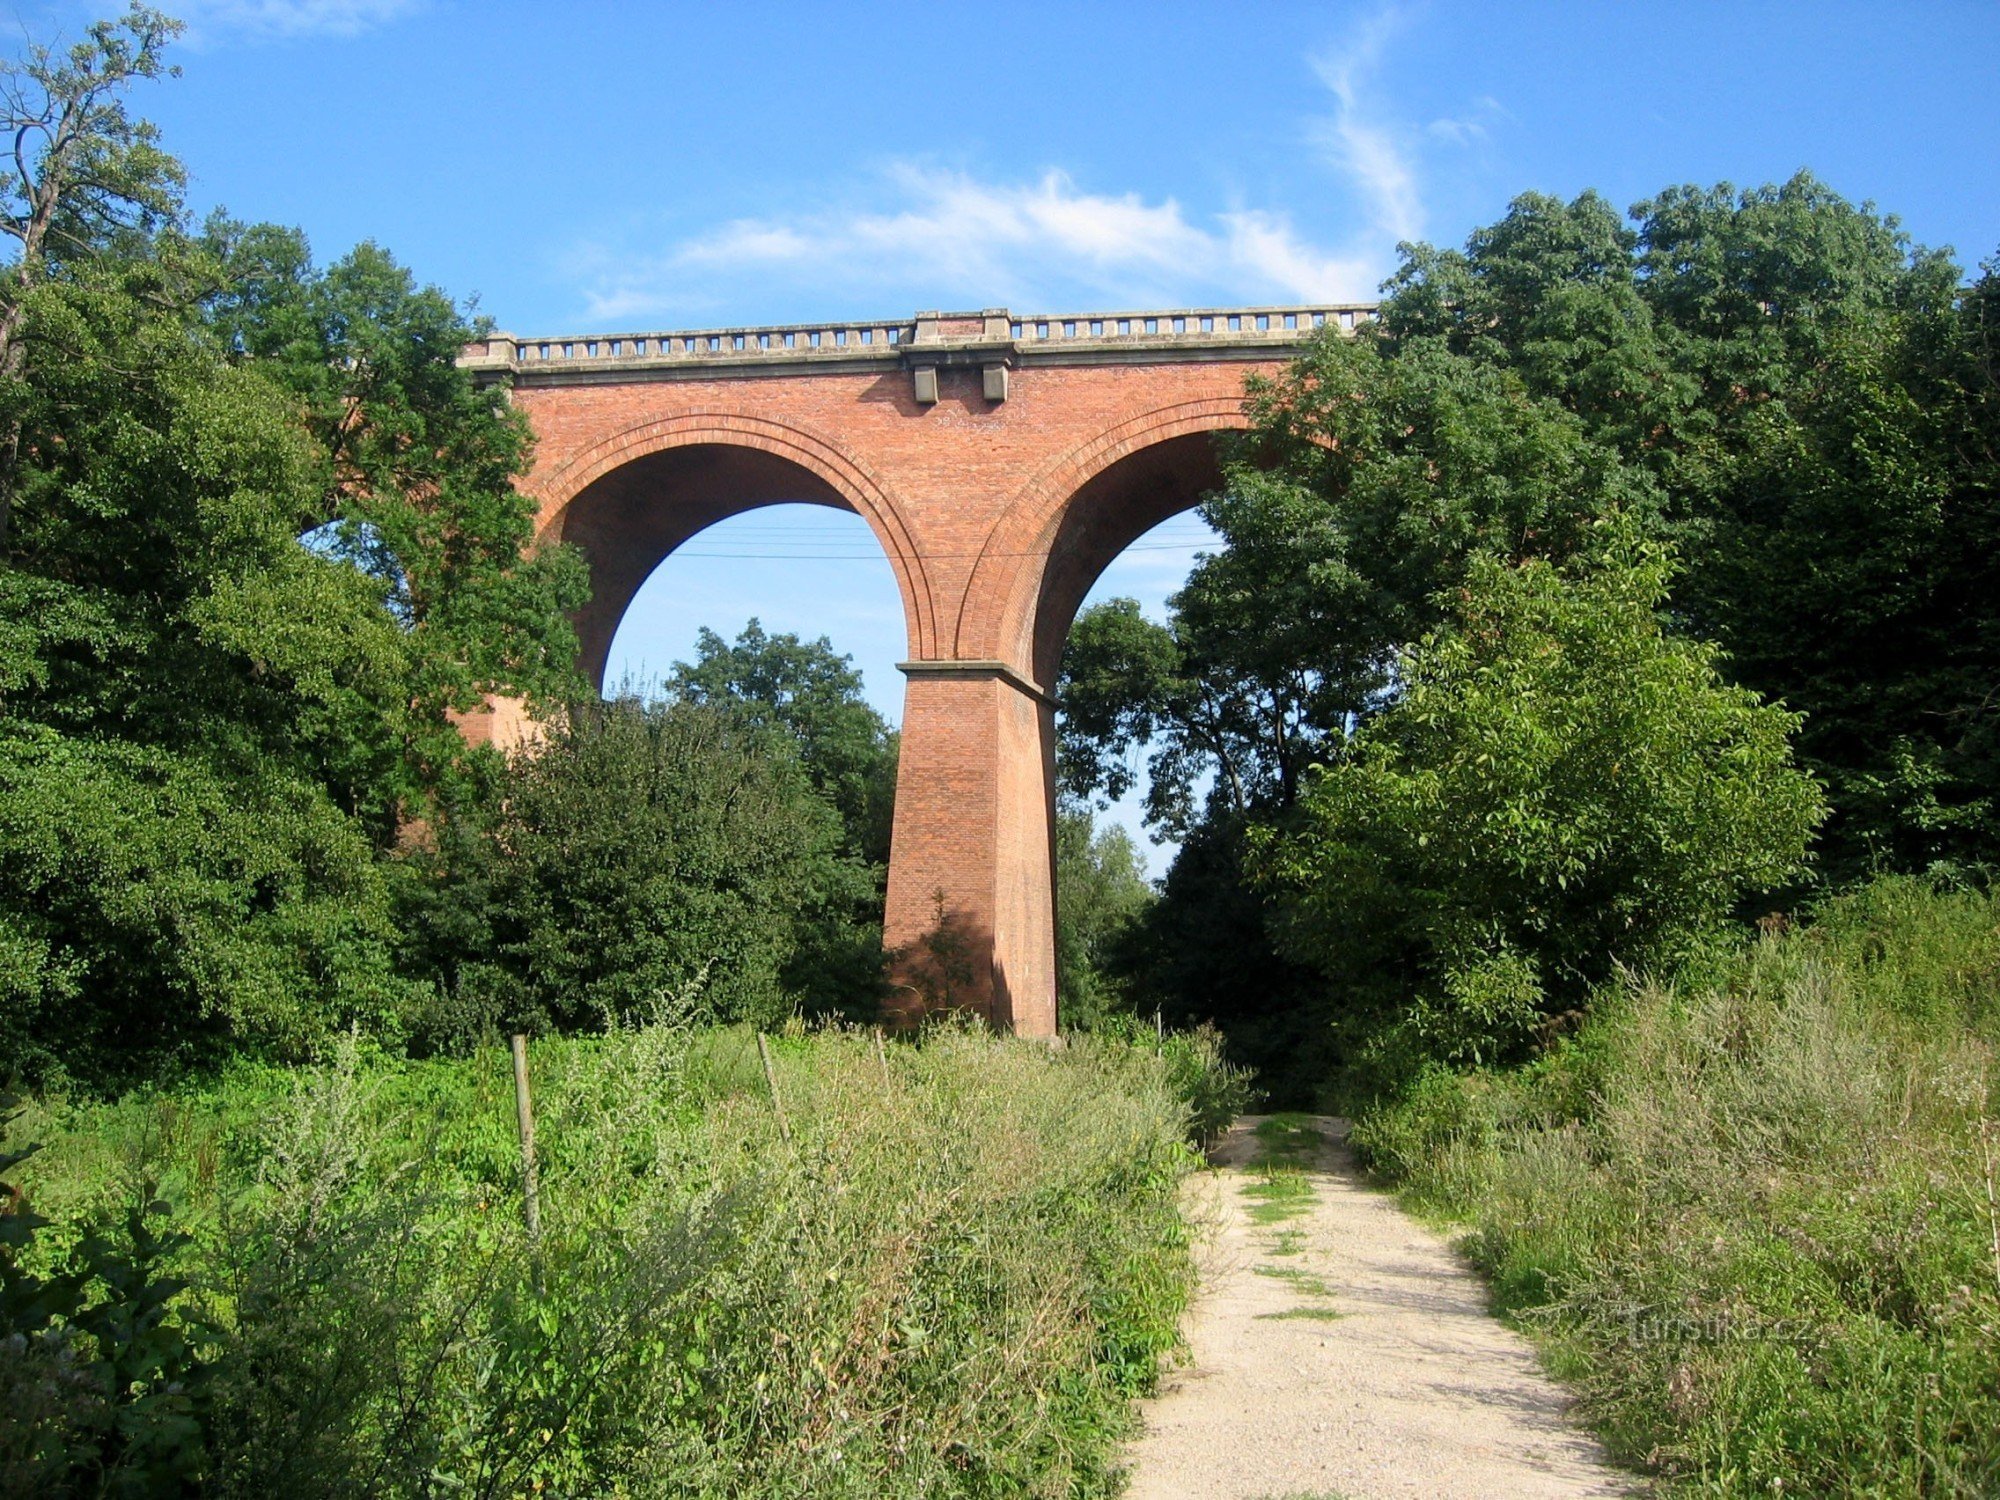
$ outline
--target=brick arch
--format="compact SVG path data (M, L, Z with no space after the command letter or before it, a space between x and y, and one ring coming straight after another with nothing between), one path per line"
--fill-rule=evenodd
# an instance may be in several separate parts
M1014 318L1005 310L921 313L907 319L523 340L498 333L467 348L465 362L482 381L504 382L538 438L538 471L524 487L540 501L541 534L577 538L596 527L597 552L623 548L636 575L709 520L779 499L812 500L863 514L884 548L903 594L910 647L883 935L919 1006L948 998L918 984L922 957L946 922L966 971L948 996L1026 1034L1056 1027L1052 817L1056 705L1049 693L1073 612L1104 566L1142 532L1217 483L1213 434L1244 425L1245 376L1274 374L1322 329L1357 327L1371 311L1355 304ZM516 739L497 711L474 737Z
M688 410L641 423L603 438L547 470L534 472L521 488L538 503L537 543L560 539L580 545L591 565L594 597L578 621L584 668L594 681L600 681L612 636L641 583L679 545L712 524L767 505L792 502L820 504L858 514L868 524L897 578L912 656L931 655L936 638L935 611L924 563L903 513L889 491L865 466L827 439L801 426L730 411Z
M957 655L1002 660L1047 691L1053 691L1063 643L1081 601L1104 569L1139 536L1170 516L1191 508L1221 480L1213 442L1216 433L1247 428L1241 395L1180 401L1125 420L1052 462L1019 491L985 541L961 610L957 634Z

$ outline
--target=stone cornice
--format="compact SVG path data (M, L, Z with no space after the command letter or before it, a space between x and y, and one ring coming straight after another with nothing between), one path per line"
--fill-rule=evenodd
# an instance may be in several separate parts
M907 320L757 326L644 333L524 337L497 331L465 349L459 363L483 378L509 378L524 386L856 373L967 367L987 369L1283 359L1327 325L1347 332L1374 316L1375 304L1346 303L1236 308L1178 309L1051 315L1014 315L1001 308L965 313L920 313Z

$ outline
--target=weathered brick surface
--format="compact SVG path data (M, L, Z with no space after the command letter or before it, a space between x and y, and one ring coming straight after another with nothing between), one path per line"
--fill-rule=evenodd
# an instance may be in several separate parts
M1002 663L1007 669L912 675L907 685L885 939L893 949L919 942L944 910L979 949L977 991L997 1020L1034 1035L1055 1029L1052 866L1053 712L1028 684L1051 691L1064 637L1082 597L1104 566L1145 529L1192 504L1215 477L1211 434L1240 425L1244 375L1275 365L1219 356L1218 360L1015 368L1004 403L984 399L979 368L940 368L937 404L918 405L908 372L771 371L727 378L525 383L514 394L537 434L536 464L525 486L539 503L541 535L578 542L591 560L597 597L580 622L589 664L600 673L613 631L635 591L666 553L715 520L766 504L805 500L853 509L869 523L889 559L902 594L913 662Z

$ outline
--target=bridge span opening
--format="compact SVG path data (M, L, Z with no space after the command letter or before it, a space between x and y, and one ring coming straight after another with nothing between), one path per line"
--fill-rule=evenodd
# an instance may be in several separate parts
M481 377L506 381L537 435L535 466L523 487L539 503L539 537L577 543L589 562L595 595L578 619L586 667L600 683L616 626L645 578L676 548L720 519L791 500L853 510L869 525L897 581L908 641L900 760L888 883L885 943L898 958L901 1006L917 1011L948 997L1021 1034L1052 1035L1058 1022L1054 938L1055 688L1068 629L1093 582L1135 539L1218 484L1215 434L1242 427L1245 376L1278 370L1304 339L1365 320L1373 308L1353 305L1018 317L1000 309L875 323L541 339L496 335L464 356ZM501 740L519 729L503 710L486 727Z

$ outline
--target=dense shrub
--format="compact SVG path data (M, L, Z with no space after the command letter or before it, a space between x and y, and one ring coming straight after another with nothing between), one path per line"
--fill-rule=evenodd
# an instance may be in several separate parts
M1593 990L1618 971L1668 965L1688 955L1746 896L1795 877L1823 808L1817 786L1792 765L1787 737L1797 718L1722 680L1714 649L1667 634L1660 617L1673 564L1620 523L1606 522L1601 543L1564 565L1474 558L1442 628L1401 654L1398 699L1357 731L1347 752L1309 777L1294 815L1263 840L1262 876L1279 900L1273 927L1285 952L1325 973L1335 1021L1353 1041L1352 1062L1381 1085L1430 1060L1456 1065L1519 1060L1582 1013Z
M136 1157L156 1172L192 1242L176 1256L186 1306L215 1321L203 1479L211 1494L467 1494L876 1495L1107 1495L1128 1405L1174 1342L1192 1266L1176 1203L1192 1094L1209 1089L1210 1051L1077 1038L1060 1051L947 1026L879 1053L868 1033L799 1031L775 1044L778 1083L793 1139L780 1139L750 1031L652 1026L594 1041L556 1039L533 1048L544 1225L539 1248L524 1241L506 1052L422 1065L369 1058L353 1045L331 1066L296 1074L245 1068L211 1091L37 1112L17 1129L50 1142L25 1177L42 1213L73 1225L120 1201L119 1171Z
M197 1346L204 1329L173 1304L187 1286L166 1269L185 1237L155 1227L167 1206L151 1198L151 1184L140 1184L121 1222L92 1228L57 1252L36 1255L35 1237L52 1226L24 1203L15 1185L19 1167L34 1151L0 1151L0 1413L0 1494L150 1496L181 1494L206 1466L206 1422L214 1370Z
M266 759L222 766L203 756L0 723L0 1081L24 1074L48 1081L67 1074L92 1082L127 1079L241 1047L301 1057L337 1023L360 1022L393 1031L412 990L391 968L391 919L382 876L361 830L315 784Z
M401 890L409 962L448 999L430 1041L462 1044L501 1025L590 1030L650 1012L662 997L694 987L707 1016L773 1024L815 995L801 971L859 1005L874 1000L870 979L879 967L879 933L854 915L873 887L871 872L844 848L837 810L811 786L790 742L721 709L627 699L576 704L511 764L490 797L490 822L467 819L443 833L434 852L407 860Z
M1539 1330L1616 1452L1696 1493L1724 1494L1976 1495L2000 1488L2000 1218L1994 1204L2000 1113L2000 899L1888 877L1825 906L1811 927L1764 937L1739 958L1681 987L1637 986L1601 1008L1579 1037L1526 1070L1456 1076L1436 1071L1356 1128L1356 1145L1415 1204L1469 1225L1468 1250L1493 1280L1498 1302Z

